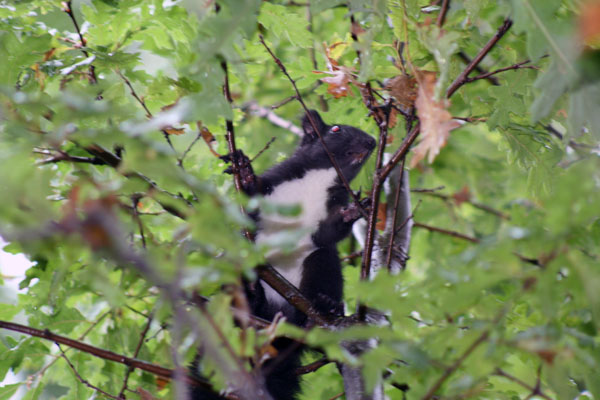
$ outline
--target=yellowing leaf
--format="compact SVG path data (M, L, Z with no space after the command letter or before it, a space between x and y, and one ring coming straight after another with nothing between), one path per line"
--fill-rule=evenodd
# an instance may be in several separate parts
M445 99L438 101L435 100L434 95L436 80L435 72L425 71L420 71L418 75L419 88L415 105L417 109L421 127L420 142L413 150L414 155L411 161L411 167L413 167L427 155L428 162L431 163L439 153L441 148L445 146L451 130L461 126L459 122L453 120L451 114L446 110L449 105L449 101Z
M216 157L220 157L220 155L216 152L215 147L217 146L217 142L215 137L209 129L203 126L201 121L198 121L197 124L201 136L207 145L212 154Z
M333 76L319 79L323 82L328 84L328 92L336 98L346 97L350 92L350 83L358 84L357 83L354 78L353 69L348 67L340 66L335 58L331 55L333 50L340 45L345 44L344 42L338 42L329 46L325 46L325 49L327 61L327 67L328 71L312 71L315 73L323 73L332 75Z
M176 128L169 126L164 128L163 127L163 131L168 134L171 135L180 135L185 133L185 130L182 128Z

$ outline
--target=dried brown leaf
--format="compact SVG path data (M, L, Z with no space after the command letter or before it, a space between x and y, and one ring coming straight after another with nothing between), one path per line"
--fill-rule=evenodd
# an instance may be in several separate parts
M346 97L350 91L350 86L349 88L350 80L345 71L337 67L339 69L329 72L322 72L333 75L331 77L321 78L321 81L328 84L327 91L336 98Z
M544 349L537 351L538 356L543 359L546 363L552 365L554 360L557 355L557 352L553 350L542 350Z
M182 128L175 128L171 126L167 126L162 129L164 132L170 135L181 135L185 133L185 130Z
M220 157L220 155L216 152L215 147L217 146L217 142L215 137L209 129L204 126L203 125L201 121L197 121L197 126L203 139L207 145L212 154L216 157Z
M408 109L412 108L417 97L417 89L416 84L417 82L415 78L405 75L399 75L386 81L384 89L390 94L403 109Z
M350 83L356 84L353 73L354 69L344 66L340 66L337 60L331 55L334 49L339 46L345 44L345 42L337 42L329 46L325 46L325 50L327 61L327 67L328 71L312 71L315 73L321 73L331 75L330 77L322 78L320 80L328 85L327 91L336 98L346 97L347 95L352 93L350 90Z
M49 60L55 53L57 49L55 47L51 48L51 49L44 53L43 61L45 62Z
M459 122L452 119L451 115L447 110L449 102L446 98L436 102L434 96L434 92L436 81L435 73L430 71L420 71L418 78L419 85L417 97L415 104L421 125L420 142L413 150L414 155L411 161L411 167L415 166L423 159L427 156L428 162L432 163L435 158L446 144L450 131L460 126Z
M584 42L589 45L596 43L600 43L600 0L595 0L591 1L588 1L582 8L578 23L580 34Z
M459 206L463 203L470 200L470 192L468 186L465 185L460 191L452 195L452 199L453 198L456 205Z

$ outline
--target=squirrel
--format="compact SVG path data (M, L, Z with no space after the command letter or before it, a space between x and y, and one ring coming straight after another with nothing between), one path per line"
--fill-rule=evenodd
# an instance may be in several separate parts
M266 253L266 261L292 284L297 287L319 313L343 315L343 280L340 261L336 245L350 233L353 224L361 215L359 207L369 206L367 202L349 204L349 195L330 159L327 150L333 156L348 183L355 178L376 145L375 139L361 130L347 125L327 125L316 111L311 110L302 118L303 137L295 151L290 157L258 176L254 173L249 159L241 151L225 156L225 160L235 164L239 173L243 191L249 196L262 196L268 201L276 205L301 205L302 211L298 216L284 216L257 212L253 215L257 228L255 240L258 245L267 243L275 235L285 230L297 231L301 235L293 249L287 252L274 247ZM284 338L277 338L273 344L280 356L263 364L267 390L275 400L292 400L299 389L299 380L295 372L300 365L301 348L294 341ZM261 280L246 285L246 293L252 314L271 321L277 313L282 313L290 323L303 327L308 323L306 315L296 309L267 284ZM210 397L193 396L194 400L206 399ZM319 130L324 146L315 129Z

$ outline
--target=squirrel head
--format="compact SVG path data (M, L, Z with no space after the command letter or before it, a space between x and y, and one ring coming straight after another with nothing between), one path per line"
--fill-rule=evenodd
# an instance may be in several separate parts
M331 167L331 161L318 135L315 131L315 127L318 129L328 150L333 156L347 179L352 181L375 147L376 143L375 139L363 131L351 126L338 124L330 125L326 124L316 110L311 110L302 118L302 124L304 135L296 152L302 155L313 168L326 168Z

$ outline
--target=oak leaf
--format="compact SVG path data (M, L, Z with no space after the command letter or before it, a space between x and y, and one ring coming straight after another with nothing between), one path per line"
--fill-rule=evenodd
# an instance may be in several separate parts
M384 89L389 93L404 110L408 110L412 108L417 97L416 79L407 75L399 75L386 81Z
M327 91L336 98L346 97L350 92L350 83L356 84L353 72L355 69L339 65L337 61L332 55L333 50L340 45L344 44L344 42L338 42L329 46L325 46L325 50L327 61L327 71L312 71L315 73L332 75L329 77L319 79L328 85Z
M419 84L416 102L415 102L421 126L420 142L413 150L414 155L411 161L411 167L415 167L426 156L429 163L432 163L435 158L446 144L450 131L460 126L459 122L452 119L451 115L447 110L449 103L448 99L436 100L434 95L435 91L436 77L434 72L428 71L419 71L417 78Z

